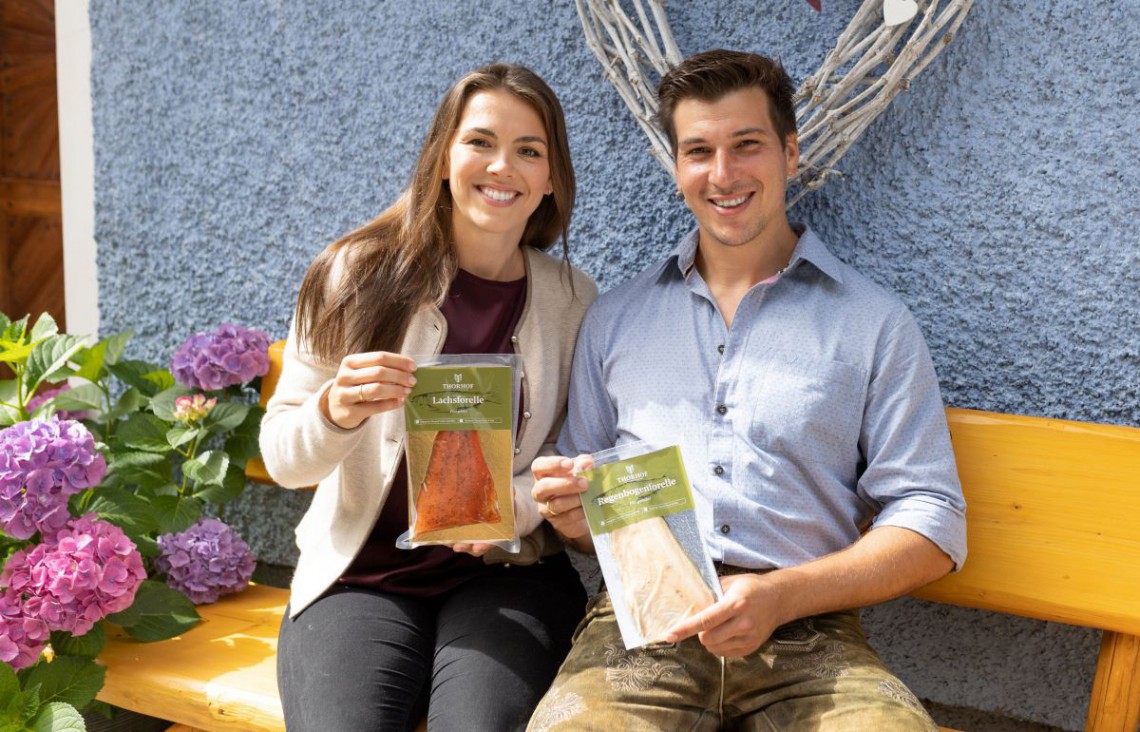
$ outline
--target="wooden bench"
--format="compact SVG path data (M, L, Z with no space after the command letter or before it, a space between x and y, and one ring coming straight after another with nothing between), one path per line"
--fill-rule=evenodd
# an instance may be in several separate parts
M963 570L914 593L922 599L1101 629L1103 639L1090 701L1086 730L1098 732L1138 732L1140 711L1140 429L953 409L947 410L955 452L968 503L969 558ZM177 732L280 731L284 729L275 680L276 634L288 595L285 590L256 586L200 610L204 622L179 638L152 644L140 644L113 632L100 659L107 667L106 683L98 698L111 704L174 722ZM281 344L273 345L273 370L263 381L263 402L274 389L281 362ZM250 464L250 477L270 482L262 467Z

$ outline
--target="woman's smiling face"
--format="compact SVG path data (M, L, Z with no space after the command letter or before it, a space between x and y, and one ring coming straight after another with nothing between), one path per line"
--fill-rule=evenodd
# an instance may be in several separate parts
M452 232L457 242L468 241L489 235L520 240L529 217L538 207L544 196L552 193L547 134L539 114L526 102L506 90L479 91L467 101L455 136L449 148L444 178L448 182L453 203Z

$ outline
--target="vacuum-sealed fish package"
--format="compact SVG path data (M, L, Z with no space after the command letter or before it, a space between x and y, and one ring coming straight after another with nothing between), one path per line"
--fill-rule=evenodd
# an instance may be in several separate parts
M634 648L657 642L677 623L709 606L721 596L720 585L697 524L692 495L678 446L658 447L638 441L594 454L595 467L580 472L590 483L582 499L600 565L626 648Z
M417 358L416 385L405 400L406 446L408 481L409 530L396 543L404 549L422 545L467 542L490 542L509 551L518 551L519 543L515 523L512 486L515 424L519 392L519 356L506 354L482 355L443 355Z

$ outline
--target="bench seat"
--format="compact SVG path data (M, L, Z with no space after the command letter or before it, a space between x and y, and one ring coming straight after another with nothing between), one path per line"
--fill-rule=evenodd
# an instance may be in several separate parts
M1140 519L1140 429L1001 414L951 408L947 412L959 472L967 500L969 556L963 570L913 593L921 599L1100 629L1104 633L1086 721L1086 732L1136 732L1140 722ZM98 698L104 702L177 723L170 732L281 732L284 728L275 678L277 632L287 599L286 590L253 585L245 592L199 608L204 621L178 638L142 645L119 632L111 632L100 660L107 668L106 683ZM267 402L280 372L283 341L270 348L271 370L262 384L262 403ZM262 465L251 462L249 478L270 482Z
M287 590L252 584L247 590L198 609L203 621L177 638L153 643L139 643L117 629L110 632L99 661L107 668L105 684L98 697L101 701L154 717L184 724L193 729L216 731L283 732L284 726L276 682L275 663L278 630L288 598Z

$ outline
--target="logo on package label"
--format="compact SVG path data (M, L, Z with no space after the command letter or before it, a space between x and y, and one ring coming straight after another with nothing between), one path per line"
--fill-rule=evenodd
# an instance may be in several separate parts
M643 480L648 478L649 474L647 471L635 472L636 468L634 465L628 465L626 466L627 475L616 477L616 481L619 485L639 480Z
M463 375L459 373L454 373L453 378L455 383L450 383L444 382L440 385L446 390L468 390L476 388L474 384L466 383L462 383Z

